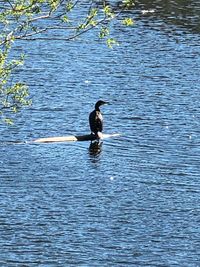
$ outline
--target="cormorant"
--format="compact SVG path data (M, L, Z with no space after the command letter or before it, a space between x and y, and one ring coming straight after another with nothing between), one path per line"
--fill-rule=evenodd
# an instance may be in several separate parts
M95 104L95 109L90 113L89 117L89 121L91 132L91 134L95 135L99 140L101 136L102 135L98 133L102 133L103 129L103 118L99 108L100 106L105 104L109 104L110 103L100 100Z

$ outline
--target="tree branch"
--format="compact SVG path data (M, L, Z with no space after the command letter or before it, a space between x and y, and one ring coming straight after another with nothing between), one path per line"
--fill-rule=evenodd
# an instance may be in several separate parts
M42 37L30 38L26 38L28 37L45 32L50 31L48 30L60 29L77 30L77 27L71 27L54 26L45 28L40 30L40 31L27 34L23 36L16 36L15 39L20 39L29 41L40 40L59 40L68 41L76 38L91 30L104 23L110 20L106 17L105 15L105 17L97 22L96 25L92 25L89 27L81 31L77 32L73 35L70 36L66 38L52 37L54 38L46 37Z

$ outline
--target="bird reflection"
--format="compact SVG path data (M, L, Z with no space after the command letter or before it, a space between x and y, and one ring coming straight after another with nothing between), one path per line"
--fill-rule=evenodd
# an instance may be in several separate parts
M102 146L103 142L97 141L93 141L95 142L91 142L89 148L89 153L90 155L95 157L99 156L102 150Z

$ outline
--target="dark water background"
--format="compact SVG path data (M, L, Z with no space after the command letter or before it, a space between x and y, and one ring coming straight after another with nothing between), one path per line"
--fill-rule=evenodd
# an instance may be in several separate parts
M113 30L113 34L118 38L120 45L108 50L104 44L99 44L93 33L73 42L54 41L45 43L41 41L18 43L16 49L19 53L24 48L28 56L25 69L17 75L29 84L33 102L32 106L17 115L14 126L8 127L1 125L0 166L0 266L42 266L93 266L200 266L200 226L200 97L199 93L200 75L200 46L199 21L200 1L139 1L134 11L129 11L135 20L135 26L126 30L118 25ZM10 144L9 141L26 140L42 137L89 133L88 114L96 101L101 98L111 101L112 105L103 107L106 133L122 133L121 137L104 140L99 154L95 154L90 151L88 142L43 144ZM154 9L146 14L147 9Z

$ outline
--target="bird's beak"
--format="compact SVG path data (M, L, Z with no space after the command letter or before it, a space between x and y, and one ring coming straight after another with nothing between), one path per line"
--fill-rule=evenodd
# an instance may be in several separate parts
M110 102L105 102L105 105L110 105Z

